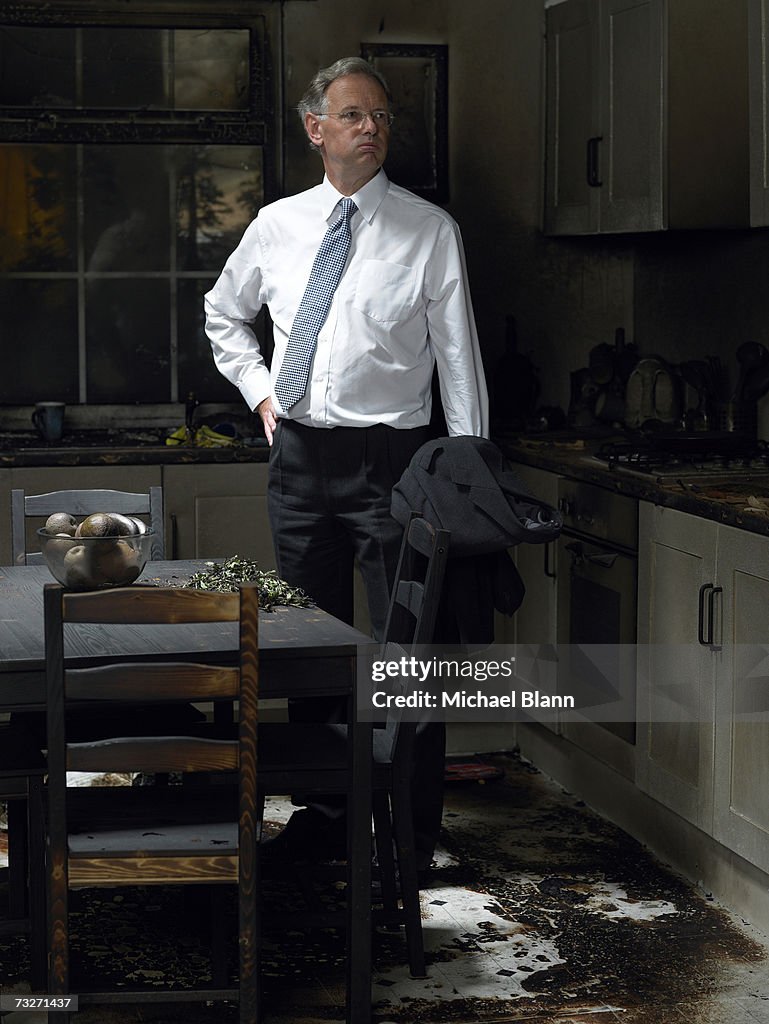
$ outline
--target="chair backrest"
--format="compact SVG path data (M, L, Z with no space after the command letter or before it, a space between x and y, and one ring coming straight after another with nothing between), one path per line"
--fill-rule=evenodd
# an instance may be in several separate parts
M241 997L246 977L249 1004L255 1000L256 954L257 844L258 590L254 583L242 585L236 594L140 585L78 594L49 583L44 590L46 677L47 677L48 789L51 983L66 991L68 967L66 941L67 890L71 885L198 884L217 880L239 884ZM149 826L136 829L136 812L132 824L138 836L126 850L120 829L130 828L121 817L110 840L114 845L83 850L69 843L67 771L166 773L171 772L238 772L237 807L232 803L232 816L215 820L237 822L229 848L203 827L185 846L174 832L169 846L158 848L157 808L153 804L153 787L141 787L139 812L147 809ZM153 736L152 704L223 700L239 702L238 739L215 740L204 736ZM74 624L86 624L87 640L77 640L78 650L110 650L110 636L118 631L138 631L147 651L168 648L194 652L183 661L126 660L101 656L95 664L65 662L65 639ZM95 703L109 714L111 703L118 709L110 737L77 744L66 741L66 711L81 702ZM237 654L230 664L204 664L194 660L199 643L194 626L203 623L236 622L240 628ZM130 717L132 736L120 735L126 728L120 720L127 701L142 707L143 714ZM167 632L193 627L190 637L169 644ZM217 794L216 813L224 801L226 816L231 806ZM201 813L195 799L193 830ZM107 633L96 648L97 635L103 628Z
M432 642L446 567L450 540L450 531L434 529L420 514L413 512L404 534L384 632L384 642L408 647L411 653L418 647Z
M15 565L40 564L44 561L40 551L27 551L27 519L39 518L41 527L45 518L56 512L67 512L75 516L85 516L99 512L117 512L127 515L137 515L145 518L154 535L151 551L151 558L156 561L165 557L163 506L163 493L161 486L151 486L147 493L133 493L104 489L63 490L28 496L23 489L13 489L11 495L12 558Z
M450 541L450 531L434 529L419 513L412 512L410 521L405 529L394 583L391 594L382 647L382 656L386 659L397 659L402 655L419 657L421 649L432 642L442 592ZM410 777L416 724L401 722L401 711L390 708L387 713L386 728L388 732L392 759L399 764L400 770L406 777Z

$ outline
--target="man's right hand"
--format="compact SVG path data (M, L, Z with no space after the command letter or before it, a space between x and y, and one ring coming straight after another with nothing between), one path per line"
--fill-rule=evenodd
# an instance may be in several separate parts
M277 426L277 418L271 397L267 396L257 407L256 410L261 418L263 424L264 432L270 446L272 446L273 440L273 436Z

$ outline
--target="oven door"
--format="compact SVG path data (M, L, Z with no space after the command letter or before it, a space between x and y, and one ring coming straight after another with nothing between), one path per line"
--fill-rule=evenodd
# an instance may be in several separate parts
M557 564L558 594L557 634L558 638L559 693L575 692L583 698L593 698L599 707L608 690L617 689L624 698L621 721L581 721L572 714L563 721L561 731L565 737L630 778L634 772L635 715L637 572L637 555L626 549L564 530L558 542Z

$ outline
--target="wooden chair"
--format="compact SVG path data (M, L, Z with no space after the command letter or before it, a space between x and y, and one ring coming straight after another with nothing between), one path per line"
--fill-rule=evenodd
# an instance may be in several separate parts
M29 518L38 518L42 527L44 519L55 512L68 512L76 516L85 516L98 512L119 512L126 515L145 516L154 535L151 551L151 559L158 560L165 558L163 510L163 495L161 486L152 486L147 493L132 493L114 490L92 489L64 490L35 495L26 495L23 489L13 489L11 493L12 564L43 564L42 554L38 551L27 552L26 524Z
M410 970L414 977L424 976L425 970L412 806L413 762L417 724L402 722L397 713L391 712L383 728L374 728L373 807L377 855L381 879L383 910L374 915L378 923L404 925ZM260 806L263 813L264 795L345 793L351 801L347 769L347 730L346 725L303 723L266 723L260 726L260 761L259 776ZM386 623L382 656L389 658L414 655L432 640L444 575L450 537L448 531L436 530L414 513L404 535ZM392 848L397 853L397 872ZM401 908L396 903L399 888Z
M177 991L131 990L129 984L112 992L79 992L82 1002L140 1002L239 999L241 1024L257 1022L257 933L256 764L258 672L258 592L255 584L246 584L233 594L137 586L97 592L71 593L52 583L44 587L48 742L48 835L49 993L58 995L70 992L68 895L71 888L95 886L237 884L239 895L239 986ZM240 622L238 664L228 666L182 662L122 661L108 660L86 669L64 665L64 626L89 623L88 634L102 623L114 628L228 621ZM65 707L94 700L101 702L239 701L238 739L218 740L192 736L121 736L74 744L66 740ZM218 786L129 787L105 789L67 788L66 771L237 773L238 788ZM68 1015L49 1015L49 1020L68 1021Z

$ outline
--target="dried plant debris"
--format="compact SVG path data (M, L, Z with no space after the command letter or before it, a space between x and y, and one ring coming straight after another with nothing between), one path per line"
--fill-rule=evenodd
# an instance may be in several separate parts
M302 589L290 585L280 578L275 570L264 571L259 568L258 562L235 555L220 563L207 563L208 568L192 575L185 586L209 591L230 592L237 590L239 583L256 582L258 586L260 608L266 612L278 605L300 607L309 607L314 603Z

